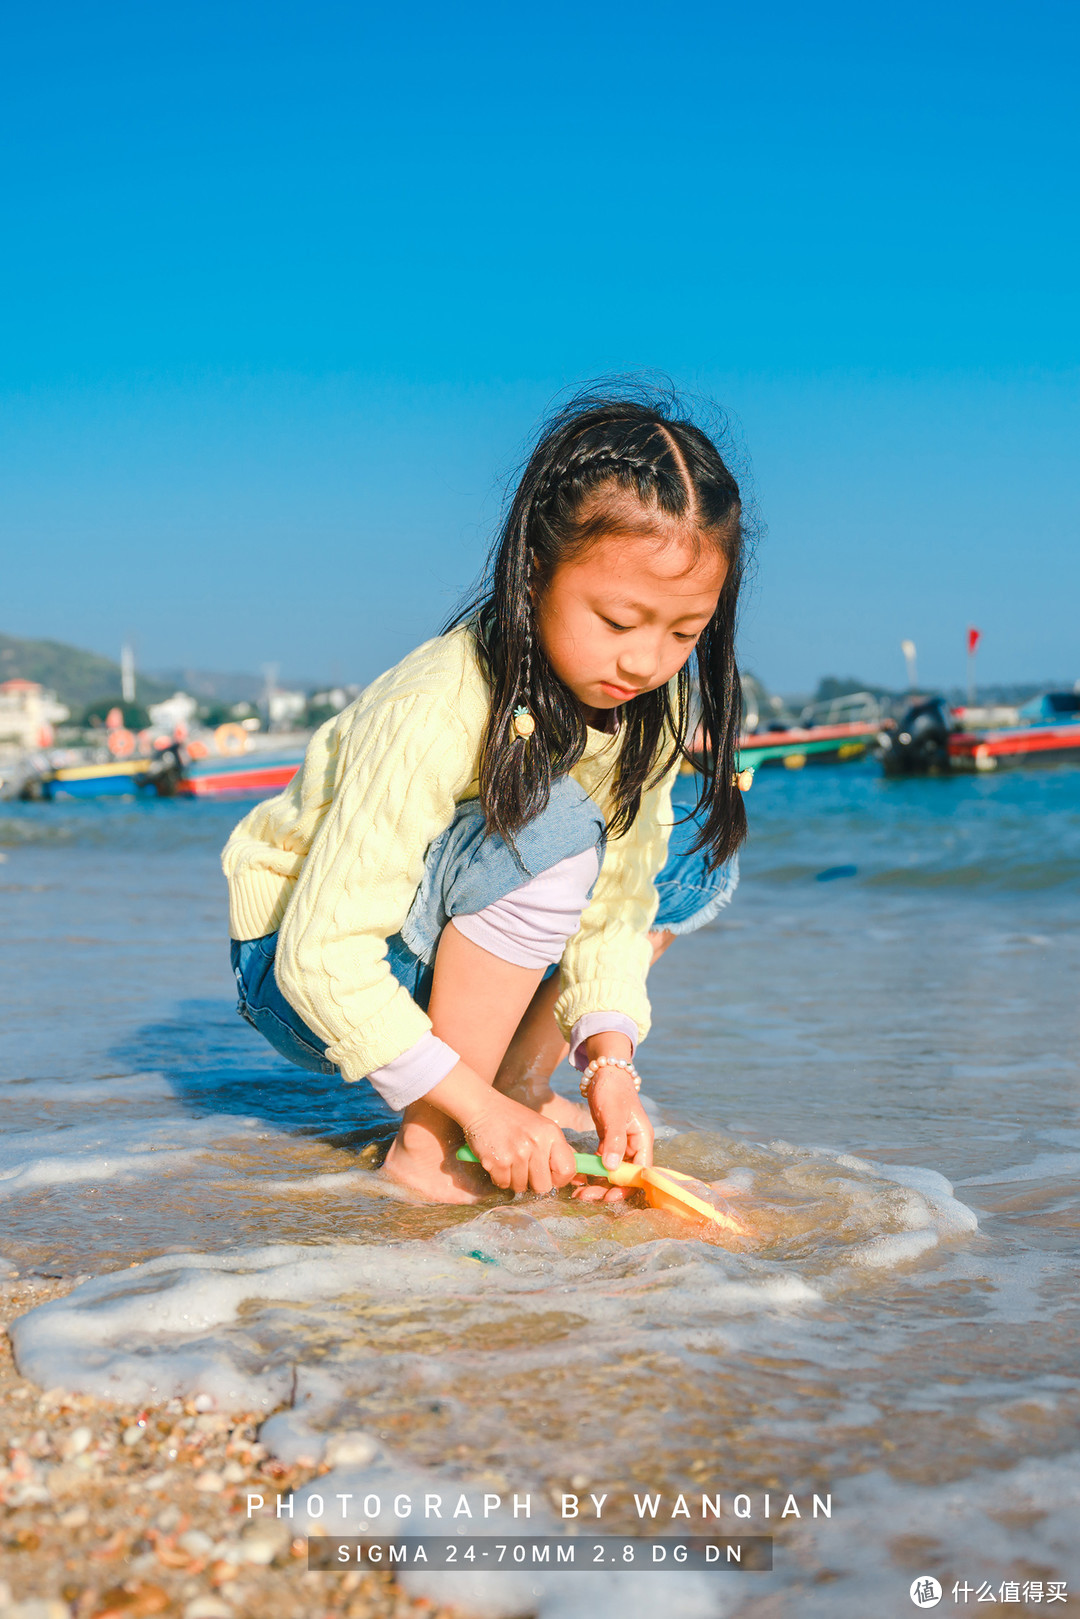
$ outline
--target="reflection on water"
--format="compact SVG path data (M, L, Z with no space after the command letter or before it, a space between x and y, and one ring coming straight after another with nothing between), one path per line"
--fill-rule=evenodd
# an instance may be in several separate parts
M2 1255L17 1265L97 1278L19 1323L16 1340L28 1376L116 1389L202 1386L271 1407L293 1397L293 1444L351 1427L375 1433L397 1464L524 1489L609 1493L612 1530L632 1527L634 1488L734 1499L832 1494L831 1521L772 1523L789 1550L753 1596L800 1582L799 1615L866 1613L870 1592L897 1591L873 1611L906 1612L909 1578L949 1567L997 1580L1021 1565L1075 1578L1074 1535L1064 1529L1080 1446L1076 1193L1080 1158L1076 1084L1080 773L1061 771L974 781L883 783L869 767L757 777L742 889L722 922L672 949L653 973L655 1029L641 1055L646 1087L667 1121L657 1159L721 1185L754 1234L729 1246L659 1210L582 1208L562 1198L495 1200L480 1210L421 1207L388 1192L373 1171L394 1121L372 1094L286 1068L233 1013L217 852L235 812L196 804L9 806L0 816L6 913L1 969L12 1009L3 1062ZM846 866L853 875L817 884L816 873Z

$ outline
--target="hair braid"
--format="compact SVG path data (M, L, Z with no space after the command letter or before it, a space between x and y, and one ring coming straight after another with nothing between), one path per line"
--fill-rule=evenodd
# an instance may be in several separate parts
M628 416L598 425L589 424L565 446L564 454L556 458L544 469L537 493L537 509L544 513L554 505L572 504L588 491L610 479L642 489L658 478L660 461L671 454L671 443L657 422L644 422ZM613 442L612 429L625 428L620 442ZM646 452L653 440L658 445L659 454Z
M515 706L512 724L515 731L526 743L532 732L534 718L531 713L532 673L534 628L534 610L533 569L531 552L526 551L524 562L524 588L522 654L517 688L520 701Z

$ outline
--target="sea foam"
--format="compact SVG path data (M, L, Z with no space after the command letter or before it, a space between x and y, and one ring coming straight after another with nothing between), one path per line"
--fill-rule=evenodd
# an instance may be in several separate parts
M339 1399L361 1368L369 1386L409 1366L431 1379L439 1355L505 1340L512 1362L528 1353L533 1321L551 1342L588 1342L598 1354L628 1342L677 1348L727 1342L738 1319L812 1312L828 1297L856 1285L859 1275L911 1262L939 1243L975 1230L975 1216L953 1197L948 1181L928 1170L879 1165L843 1154L776 1143L754 1149L715 1138L683 1137L698 1157L752 1156L752 1165L728 1165L729 1185L754 1185L737 1206L756 1236L730 1249L705 1239L705 1229L649 1209L612 1212L561 1200L533 1200L482 1211L428 1239L310 1246L289 1244L163 1255L93 1279L16 1321L11 1329L19 1369L32 1380L126 1401L203 1393L223 1407L271 1410L294 1384L306 1340L331 1333ZM147 1169L170 1159L162 1152L128 1155L131 1168ZM348 1186L315 1175L308 1188L338 1194ZM62 1163L102 1173L97 1158L89 1154ZM394 1317L393 1335L373 1329L381 1311ZM305 1187L295 1180L277 1184L281 1197Z

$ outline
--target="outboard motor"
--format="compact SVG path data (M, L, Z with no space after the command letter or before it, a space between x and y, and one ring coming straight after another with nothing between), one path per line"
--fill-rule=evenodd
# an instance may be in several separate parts
M889 776L943 774L950 770L948 739L950 729L947 706L943 698L935 697L916 702L907 710L895 731L881 731L878 739L884 773Z
M156 792L158 796L169 797L174 796L184 776L184 762L179 746L173 742L157 751L153 762L143 778L146 789Z

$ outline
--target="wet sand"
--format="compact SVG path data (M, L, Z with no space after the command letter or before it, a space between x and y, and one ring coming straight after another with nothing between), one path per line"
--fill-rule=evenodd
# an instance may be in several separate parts
M247 1517L247 1496L256 1493L270 1502L329 1471L329 1467L289 1467L269 1457L254 1435L267 1413L222 1414L197 1410L198 1402L173 1399L156 1406L125 1406L58 1389L43 1392L16 1372L6 1330L0 1336L0 1510L0 1615L5 1619L136 1619L156 1615L201 1619L308 1619L327 1614L366 1619L449 1619L450 1610L406 1595L388 1574L307 1572L307 1543L267 1509ZM0 1320L4 1325L35 1306L69 1293L75 1280L17 1279L0 1285Z

